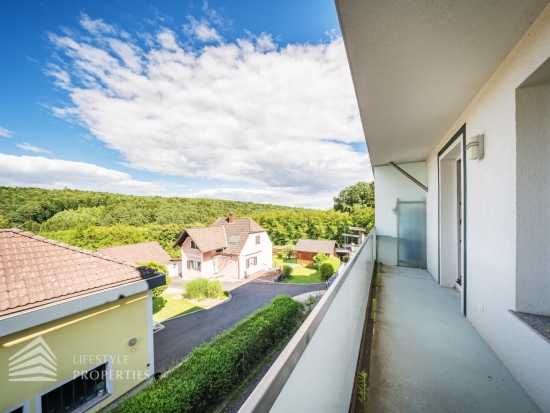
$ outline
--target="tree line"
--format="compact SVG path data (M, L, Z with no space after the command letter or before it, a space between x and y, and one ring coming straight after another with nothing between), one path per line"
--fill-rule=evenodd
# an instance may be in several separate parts
M369 188L365 191L365 183L359 183L358 191L354 186L344 189L335 200L334 209L317 210L268 204L210 199L149 196L137 196L66 189L58 190L0 187L0 228L16 227L73 245L92 250L99 248L156 240L172 257L180 256L181 250L171 248L179 234L186 228L207 226L219 217L226 216L229 211L235 212L236 216L253 218L267 231L274 245L284 245L297 242L300 238L323 239L334 239L342 243L342 234L347 226L360 226L370 230L374 224L374 205L362 199L374 193Z

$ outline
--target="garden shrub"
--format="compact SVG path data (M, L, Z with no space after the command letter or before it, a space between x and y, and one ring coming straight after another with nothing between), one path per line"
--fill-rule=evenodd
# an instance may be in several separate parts
M282 272L283 278L289 278L292 273L293 269L291 265L286 264L282 266Z
M136 262L136 265L145 266L153 269L166 275L166 284L152 289L152 298L156 298L162 294L168 287L171 284L172 280L168 273L166 266L162 264L152 261L146 262Z
M337 257L329 257L327 261L327 262L331 263L334 269L334 272L336 272L340 266L340 259Z
M335 272L333 266L330 262L325 262L321 264L319 269L320 275L321 280L325 281L329 279L334 273Z
M204 278L200 278L190 281L185 285L186 295L188 298L193 299L200 301L204 300L206 298L219 298L222 293L222 286L220 281L216 280L210 281Z
M154 412L173 413L202 412L211 411L230 394L281 341L292 332L297 323L301 311L302 305L288 296L278 296L269 304L207 343L195 348L188 357L185 362L175 367L167 374L143 389L130 396L111 411L117 413L131 413Z
M340 260L336 257L329 257L326 261L321 264L319 268L320 276L320 278L324 281L328 280L332 275L336 272L340 265Z
M283 253L284 252L280 251L276 253L276 257L279 259L283 259Z
M318 271L319 269L321 264L327 260L329 258L327 254L323 253L319 253L315 255L312 260L313 261L313 265Z
M222 294L223 290L221 282L218 280L212 280L214 281L209 281L206 290L206 297L209 298L213 298L218 299Z
M186 297L189 298L199 300L204 300L206 297L206 292L208 284L208 280L204 278L198 278L188 282L185 286Z

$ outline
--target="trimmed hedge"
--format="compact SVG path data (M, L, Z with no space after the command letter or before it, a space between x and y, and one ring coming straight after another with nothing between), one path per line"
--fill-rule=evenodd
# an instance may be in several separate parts
M185 285L186 297L200 301L204 300L206 298L212 298L216 299L220 297L223 291L221 282L217 280L213 280L211 281L204 278L200 278L190 281Z
M184 363L172 369L168 374L126 399L111 411L118 413L131 413L154 412L172 413L203 412L212 410L228 396L280 342L296 325L303 306L288 296L278 296L269 304L207 343L195 348Z

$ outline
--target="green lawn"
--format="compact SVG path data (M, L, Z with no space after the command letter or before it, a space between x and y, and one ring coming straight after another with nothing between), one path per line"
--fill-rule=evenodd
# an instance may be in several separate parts
M185 299L177 300L170 299L172 296L177 294L166 294L158 297L153 300L153 319L158 322L161 322L177 316L196 311L203 308L194 305Z
M305 266L301 265L293 267L293 271L291 276L289 278L282 281L284 283L290 283L305 284L322 282L320 274L314 267L310 266Z
M280 259L276 257L278 256L273 256L273 268L276 268L283 265L284 264L296 264L296 258L286 259Z

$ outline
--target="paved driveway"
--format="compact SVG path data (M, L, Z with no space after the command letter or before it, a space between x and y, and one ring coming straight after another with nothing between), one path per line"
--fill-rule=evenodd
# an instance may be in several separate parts
M163 322L164 329L154 334L155 358L155 372L165 372L172 364L179 363L195 347L210 340L216 335L233 326L239 321L245 318L256 310L266 305L277 295L286 294L293 296L312 291L322 289L319 284L301 285L275 284L267 284L250 282L231 289L232 298L229 302L217 306L211 309L201 311L185 316Z

